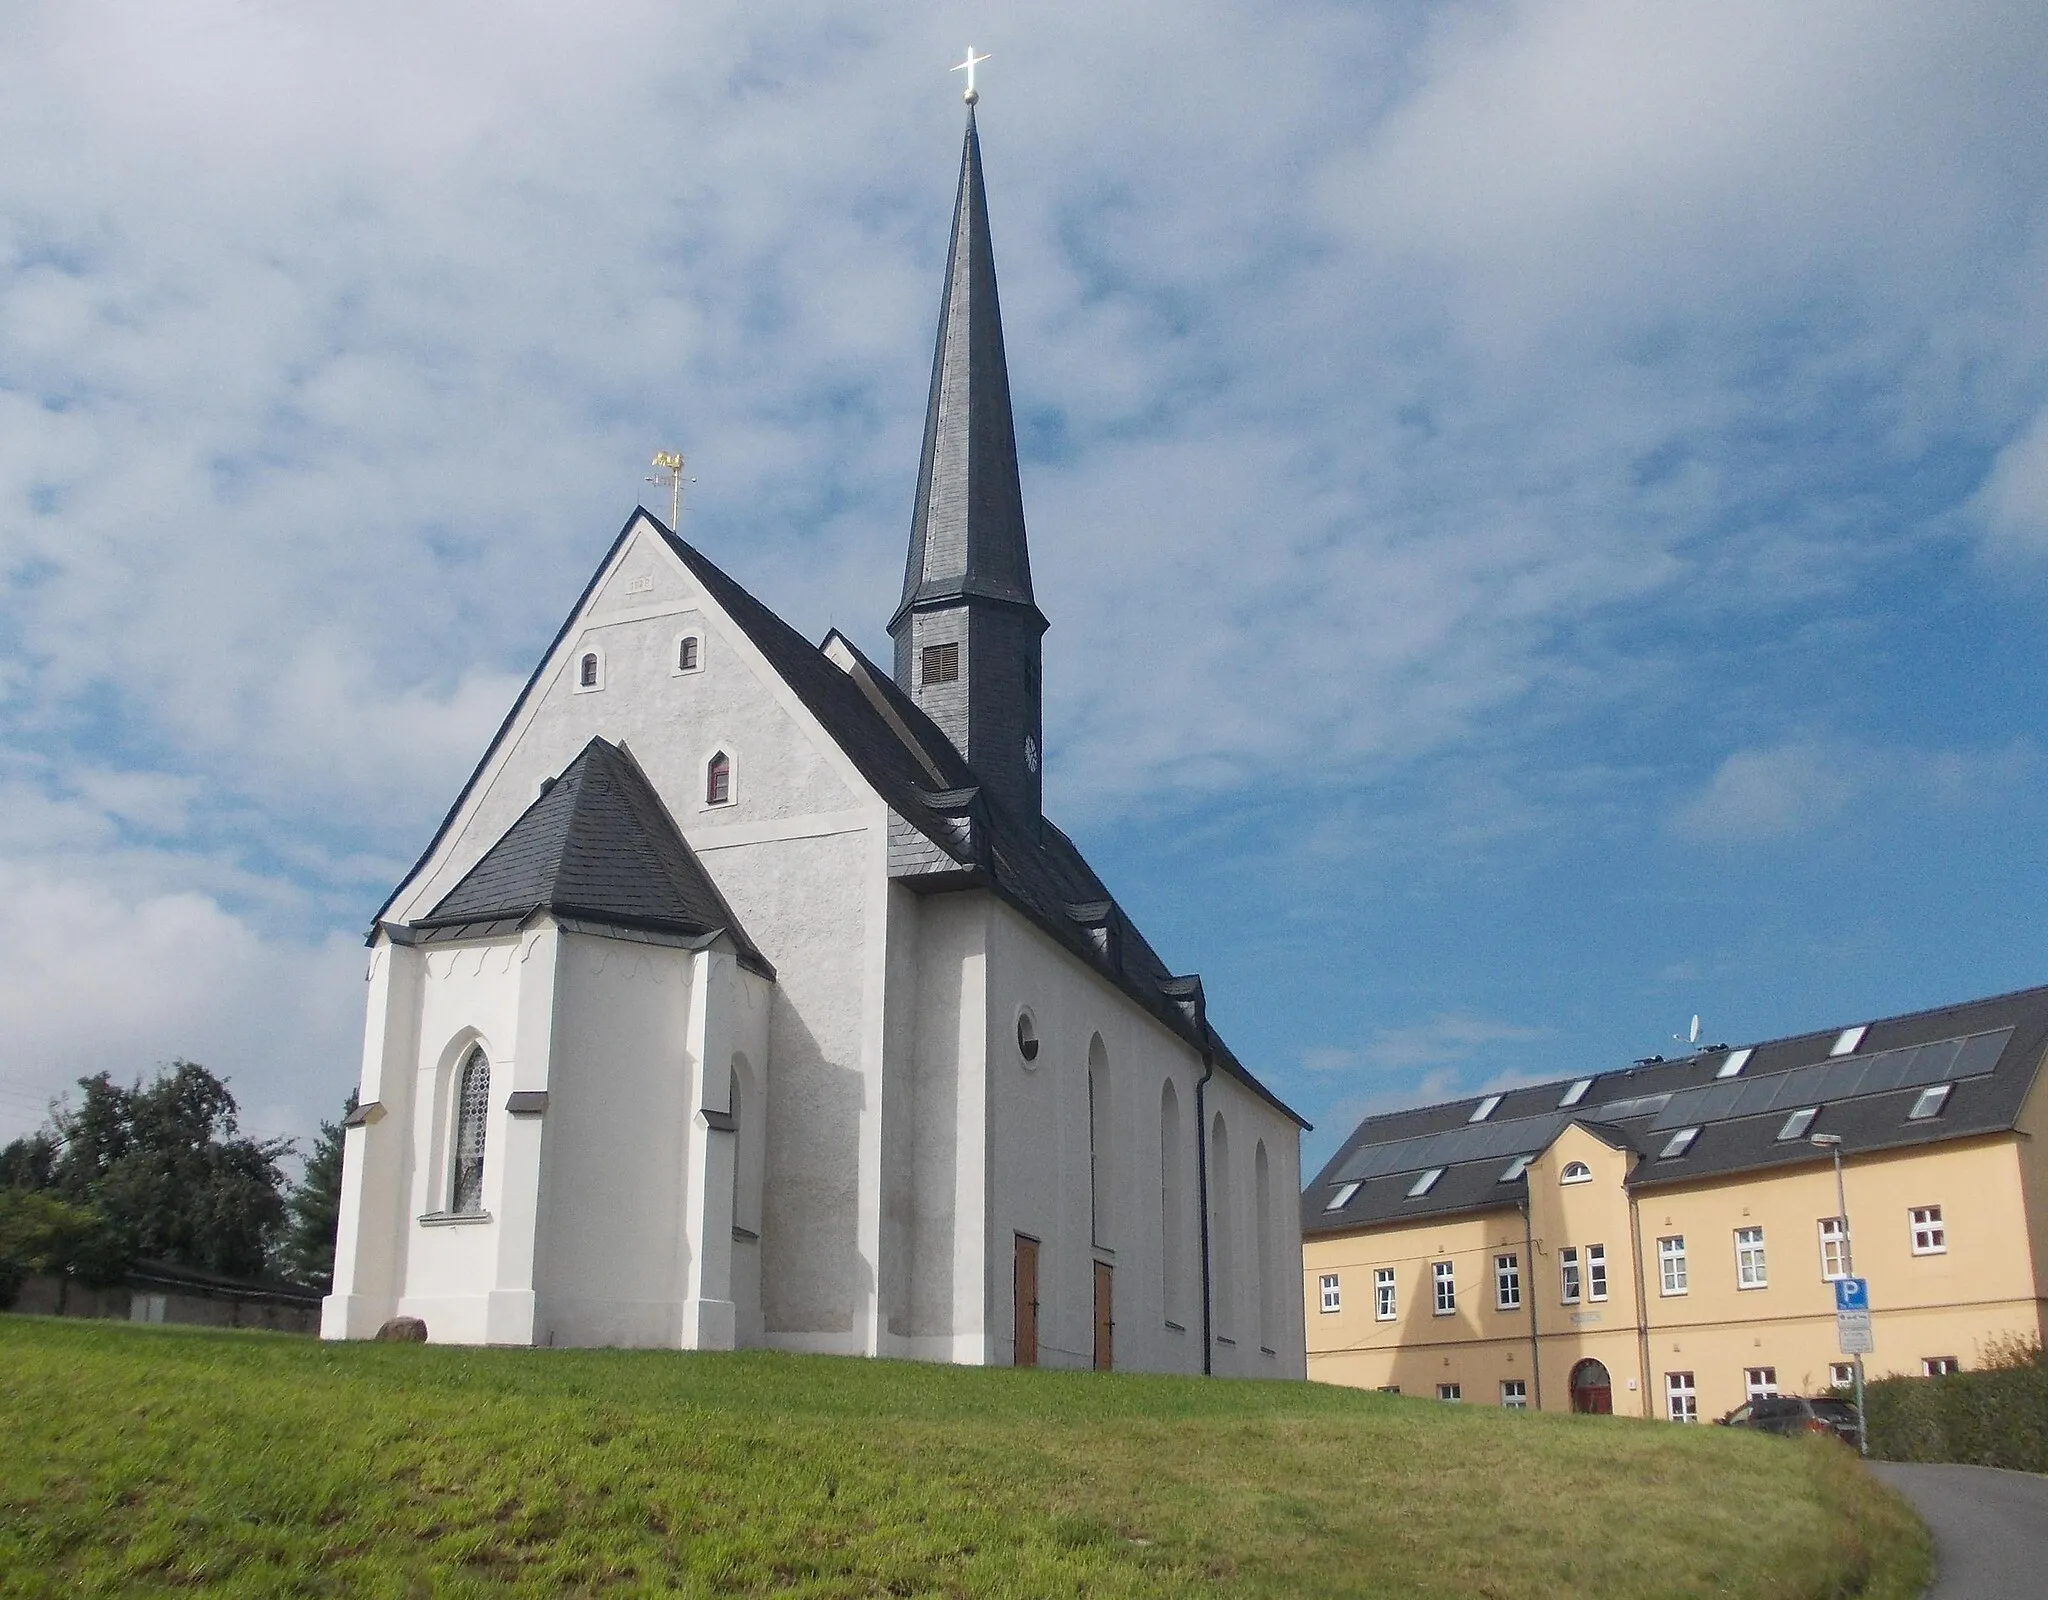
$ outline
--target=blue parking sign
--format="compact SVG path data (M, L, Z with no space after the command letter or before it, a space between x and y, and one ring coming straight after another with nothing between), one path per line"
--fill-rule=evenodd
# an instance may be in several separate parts
M1836 1307L1837 1311L1869 1311L1868 1280L1858 1277L1845 1277L1834 1280Z

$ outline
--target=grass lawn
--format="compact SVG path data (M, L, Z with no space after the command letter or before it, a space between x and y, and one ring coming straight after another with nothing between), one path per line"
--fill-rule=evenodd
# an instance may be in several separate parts
M1304 1385L935 1367L827 1358L322 1344L296 1337L0 1316L0 1594L466 1595L619 1593L998 1596L1219 1594L1293 1596L1917 1596L1929 1570L1926 1538L1911 1514L1837 1446L1613 1419L1540 1416Z

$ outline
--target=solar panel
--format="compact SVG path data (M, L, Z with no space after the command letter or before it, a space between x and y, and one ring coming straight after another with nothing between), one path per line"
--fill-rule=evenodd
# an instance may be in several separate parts
M1475 1161L1489 1160L1543 1149L1569 1119L1554 1113L1545 1116L1463 1126L1360 1149L1333 1177L1338 1182Z
M1767 1113L1775 1109L1827 1103L1988 1074L1994 1069L2015 1030L2008 1028L1876 1053L1867 1057L1834 1059L1752 1078L1714 1083L1674 1093L1650 1129L1656 1131Z

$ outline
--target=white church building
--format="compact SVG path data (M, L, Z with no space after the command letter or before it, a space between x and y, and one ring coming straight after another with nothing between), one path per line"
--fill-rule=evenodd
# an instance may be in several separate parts
M369 1338L392 1316L420 1317L434 1342L723 1349L746 1346L958 1362L1304 1377L1297 1116L1255 1079L1208 1024L1200 979L1170 972L1041 805L1041 614L1033 593L977 134L970 108L893 663L875 664L836 631L814 646L645 510L621 530L422 857L374 920L360 1105L350 1119L328 1338Z

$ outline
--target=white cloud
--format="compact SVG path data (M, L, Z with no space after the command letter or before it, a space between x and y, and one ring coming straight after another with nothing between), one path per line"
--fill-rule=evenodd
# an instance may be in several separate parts
M2025 738L1992 750L1927 750L1876 746L1845 740L1795 739L1774 745L1741 750L1727 756L1705 787L1682 802L1670 816L1672 832L1694 842L1728 845L1797 837L1844 818L1862 797L1873 796L1919 808L1954 808L1985 804L2023 779L2037 764L2033 743Z
M2001 555L2037 559L2048 554L2048 406L2044 408L1999 451L1971 506L1982 522L1989 550Z

